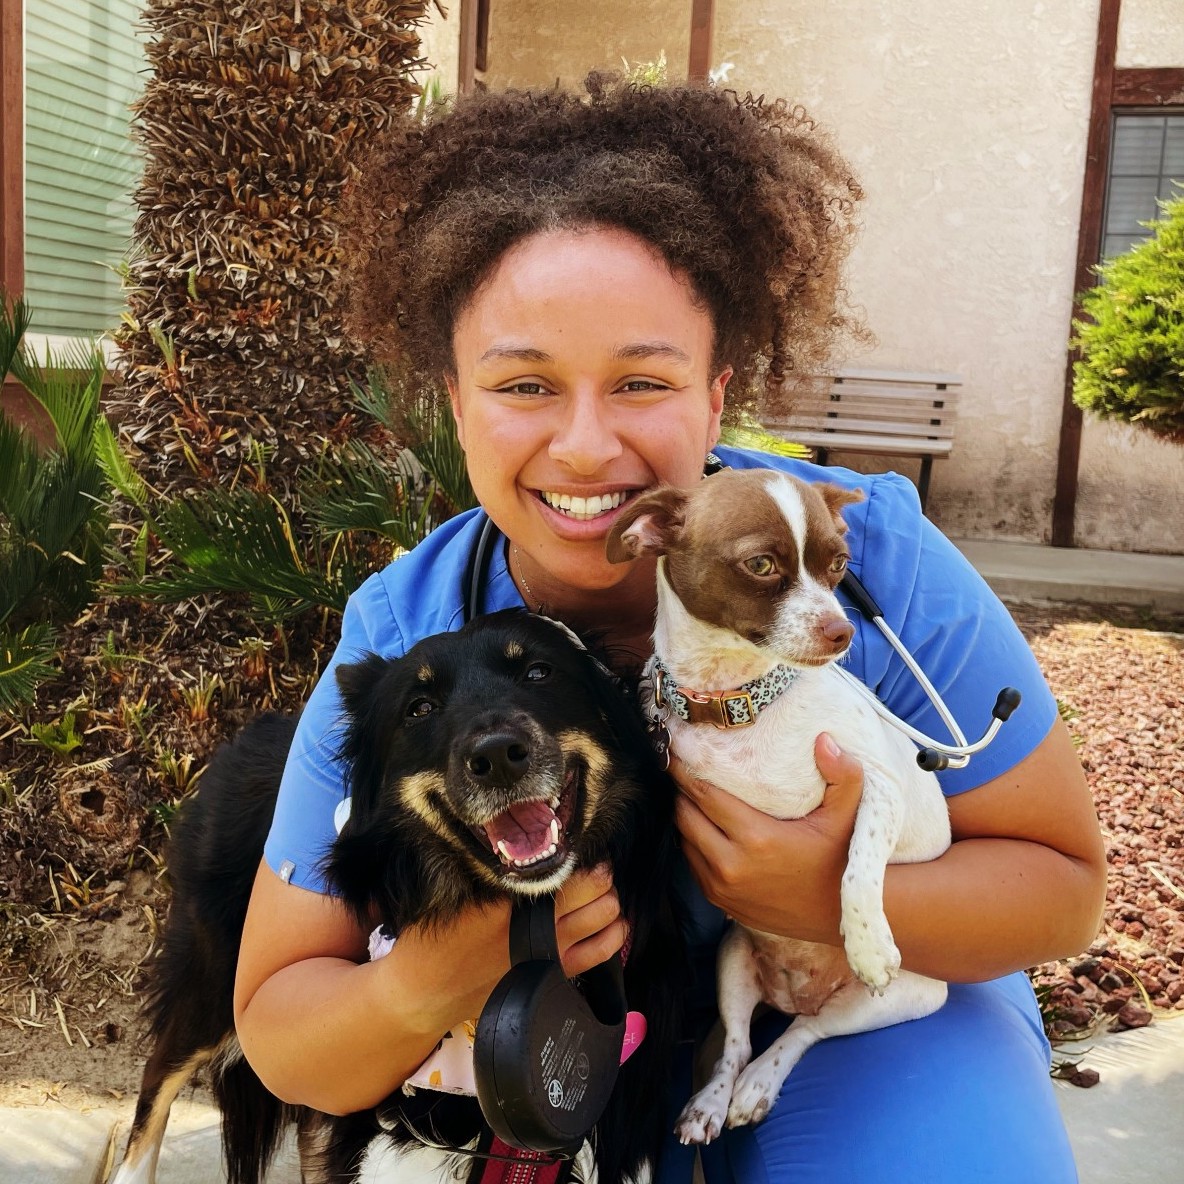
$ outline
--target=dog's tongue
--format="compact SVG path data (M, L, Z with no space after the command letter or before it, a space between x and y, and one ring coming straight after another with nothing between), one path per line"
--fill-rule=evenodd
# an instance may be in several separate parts
M531 801L516 804L487 824L484 829L493 848L505 862L531 860L549 849L553 841L551 824L556 817L554 810L544 801Z

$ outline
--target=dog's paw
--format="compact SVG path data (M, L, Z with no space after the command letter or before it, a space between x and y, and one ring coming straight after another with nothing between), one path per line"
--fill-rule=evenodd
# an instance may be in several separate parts
M886 949L879 947L861 950L848 948L848 959L854 974L876 994L882 994L899 972L901 962L899 950L893 942Z
M721 1133L727 1115L729 1098L726 1081L719 1081L709 1084L687 1103L680 1115L675 1127L675 1133L683 1145L697 1144L702 1145L709 1144Z
M842 930L847 961L855 975L877 994L883 992L898 973L902 959L886 920L881 918L876 922L864 922L860 916L845 918Z
M740 1076L733 1092L727 1116L727 1126L731 1128L758 1123L766 1117L776 1100L785 1077L780 1072L772 1076L766 1067L754 1062Z

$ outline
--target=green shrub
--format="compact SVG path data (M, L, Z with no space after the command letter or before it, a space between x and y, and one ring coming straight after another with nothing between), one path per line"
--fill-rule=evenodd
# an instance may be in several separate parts
M54 431L54 444L45 449L25 430L0 413L0 710L10 711L31 701L37 686L54 672L55 626L68 622L94 601L102 566L107 523L108 488L96 457L96 440L102 418L98 409L106 365L95 345L56 356L48 352L41 366L21 346L30 316L22 299L10 303L0 295L0 376L13 375L48 416Z
M1184 442L1184 195L1163 204L1162 218L1152 223L1153 236L1099 268L1100 282L1080 299L1089 320L1076 321L1073 343L1082 356L1074 367L1074 400L1077 405L1102 417L1126 420L1171 441Z

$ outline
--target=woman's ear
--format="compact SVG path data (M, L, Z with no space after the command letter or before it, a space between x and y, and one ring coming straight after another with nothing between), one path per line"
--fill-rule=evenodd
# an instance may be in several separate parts
M734 373L732 366L728 366L711 382L710 393L710 401L711 417L706 451L710 451L718 441L720 436L722 411L724 406L726 385Z
M457 376L453 373L445 371L444 380L448 391L451 409L456 427L458 440L463 451L465 449L465 440L464 421L461 406Z

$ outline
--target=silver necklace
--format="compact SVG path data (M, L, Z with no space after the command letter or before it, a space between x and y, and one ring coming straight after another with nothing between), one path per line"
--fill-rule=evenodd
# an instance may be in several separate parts
M542 603L533 593L525 576L519 551L515 543L512 548L513 555L518 571L518 578L526 595L528 608L532 608L531 602L535 602L533 611L542 611Z

